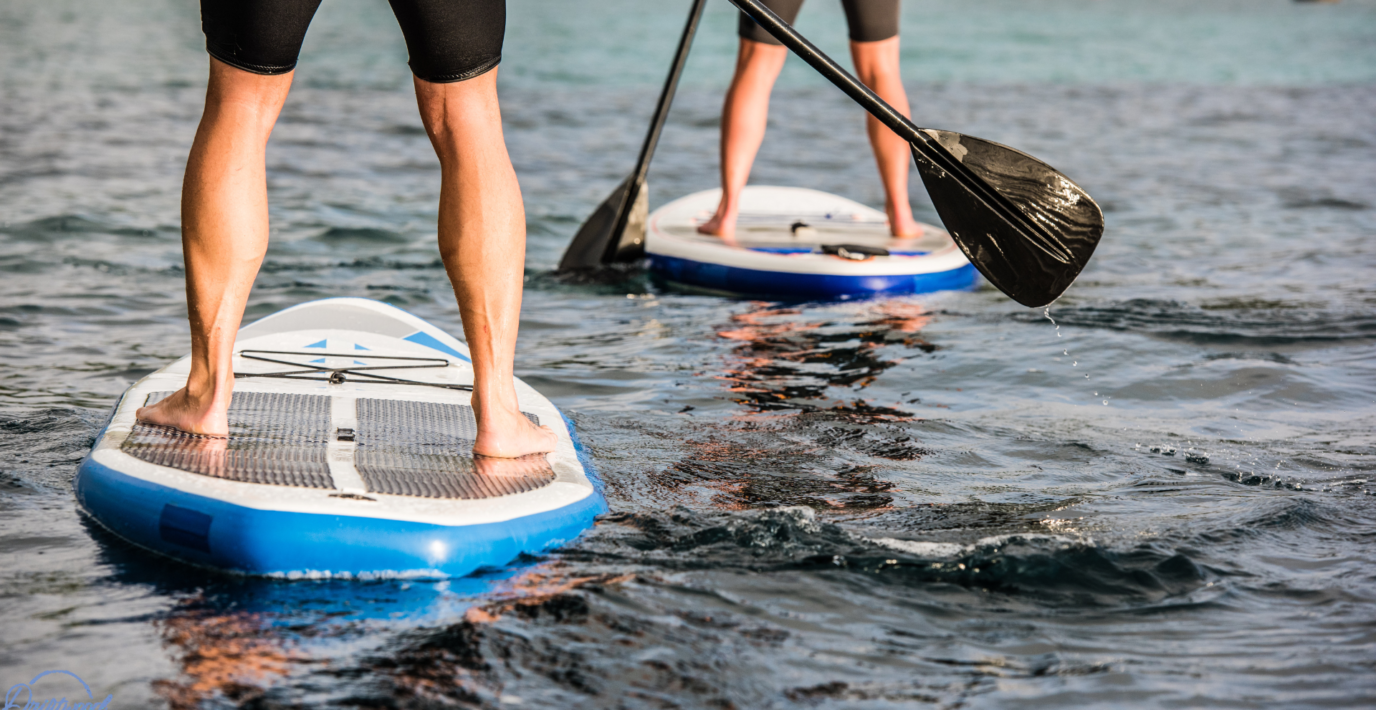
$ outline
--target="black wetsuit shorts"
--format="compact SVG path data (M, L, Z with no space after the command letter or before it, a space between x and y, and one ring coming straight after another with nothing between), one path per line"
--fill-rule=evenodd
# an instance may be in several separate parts
M900 0L841 0L846 16L851 40L857 42L870 42L888 39L899 35L899 22ZM741 12L738 33L741 38L774 45L782 44L748 16ZM760 0L763 4L789 24L793 25L804 0Z
M389 0L403 33L410 57L409 64L415 76L433 83L446 83L466 80L491 70L500 63L505 27L505 0ZM209 54L224 63L253 73L271 75L288 73L294 69L307 29L322 0L201 0L202 23Z

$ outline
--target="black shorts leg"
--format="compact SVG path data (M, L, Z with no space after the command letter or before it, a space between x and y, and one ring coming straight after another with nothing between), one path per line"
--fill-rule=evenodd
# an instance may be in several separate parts
M841 0L847 18L850 40L858 42L869 42L887 39L899 35L899 20L900 0ZM741 12L738 31L740 37L763 43L778 45L782 44L748 16ZM760 0L790 25L794 24L803 0Z
M229 65L257 74L273 75L289 73L295 67L306 31L321 0L201 0L202 26L207 39L207 50L210 55Z
M841 0L847 18L850 40L857 42L870 42L888 39L899 35L900 0Z
M417 78L434 83L451 83L475 77L492 69L500 63L505 27L505 0L389 0L404 34L410 58L409 65Z
M778 40L746 14L740 13L738 28L738 34L741 38L772 45L782 46ZM794 24L804 0L760 0L763 4L790 25Z

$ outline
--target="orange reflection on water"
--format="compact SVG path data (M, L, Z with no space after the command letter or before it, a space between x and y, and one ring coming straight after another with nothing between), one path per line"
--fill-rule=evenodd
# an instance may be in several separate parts
M161 680L153 682L155 691L166 699L172 710L189 710L216 696L222 696L239 703L247 702L261 695L278 679L286 676L295 664L310 662L306 656L285 647L285 642L275 634L259 613L218 613L202 610L183 609L156 623L167 645L177 650L182 673L181 681ZM200 600L188 600L184 605L196 604Z
M867 388L880 375L903 360L881 358L880 349L885 346L898 346L930 352L936 348L917 334L930 322L931 315L922 305L903 301L880 300L852 306L838 314L835 309L818 309L815 315L804 315L803 309L760 302L752 303L749 310L732 316L730 323L719 328L716 335L735 344L722 373L715 377L726 382L736 401L757 413L784 410L815 411L826 408L862 419L903 420L911 415L897 408L876 407L864 400L831 400L830 406L817 401L831 399L831 387L846 387L856 390ZM832 320L817 320L820 315Z
M581 587L589 585L602 586L621 584L635 579L635 574L613 574L570 576L564 563L548 562L536 565L501 584L491 595L486 595L492 600L469 608L465 614L465 621L476 624L492 623L500 619L502 614L538 606Z
M898 332L914 334L930 323L931 317L929 312L919 304L894 301L884 301L876 304L872 311L874 318L864 324L887 327ZM915 345L918 343L905 341L905 344Z

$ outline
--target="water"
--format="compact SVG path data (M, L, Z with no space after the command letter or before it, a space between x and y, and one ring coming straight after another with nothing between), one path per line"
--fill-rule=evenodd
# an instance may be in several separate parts
M518 372L573 417L605 480L613 512L572 548L473 579L444 582L286 583L218 577L148 557L92 527L74 511L71 477L115 399L131 382L187 350L178 241L178 185L203 93L204 59L194 3L0 2L0 676L5 688L54 667L75 671L116 706L621 707L1352 707L1376 704L1376 465L1376 140L1376 3L1312 5L1275 1L905 3L905 74L919 121L1015 145L1067 171L1104 205L1109 231L1087 272L1049 312L1018 307L992 290L855 303L788 306L668 293L637 274L614 286L568 285L549 273L579 222L629 169L687 4L513 0L502 86L508 136L530 214L530 245ZM312 28L295 88L268 152L274 242L248 308L250 319L314 297L363 296L385 300L460 332L433 240L439 173L414 109L400 36L383 2L330 0ZM882 200L856 108L794 61L782 78L755 181L826 189L873 205ZM731 11L713 3L650 178L652 206L715 183L716 112L732 60ZM799 27L840 55L839 8L813 0ZM918 187L919 216L937 218Z

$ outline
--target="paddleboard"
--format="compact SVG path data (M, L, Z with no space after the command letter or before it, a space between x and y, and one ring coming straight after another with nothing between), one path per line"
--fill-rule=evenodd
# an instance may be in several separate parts
M392 306L367 299L339 298L306 303L272 314L239 330L235 346L236 383L229 415L229 439L199 437L136 422L135 411L184 387L190 368L189 355L153 373L127 389L79 470L75 488L79 506L96 522L130 543L187 563L239 573L294 578L459 577L572 541L607 507L599 483L570 423L547 398L517 379L518 407L532 420L551 427L559 437L556 451L544 457L502 461L472 456L475 423L470 403L473 370L466 345L428 322Z
M889 234L885 213L854 201L821 191L795 187L747 186L741 195L741 210L734 239L728 240L698 233L695 228L712 217L721 195L719 188L695 193L666 204L647 218L646 249L652 274L673 286L721 295L779 299L834 299L968 289L975 285L978 273L944 229L925 223L919 239L896 239Z

